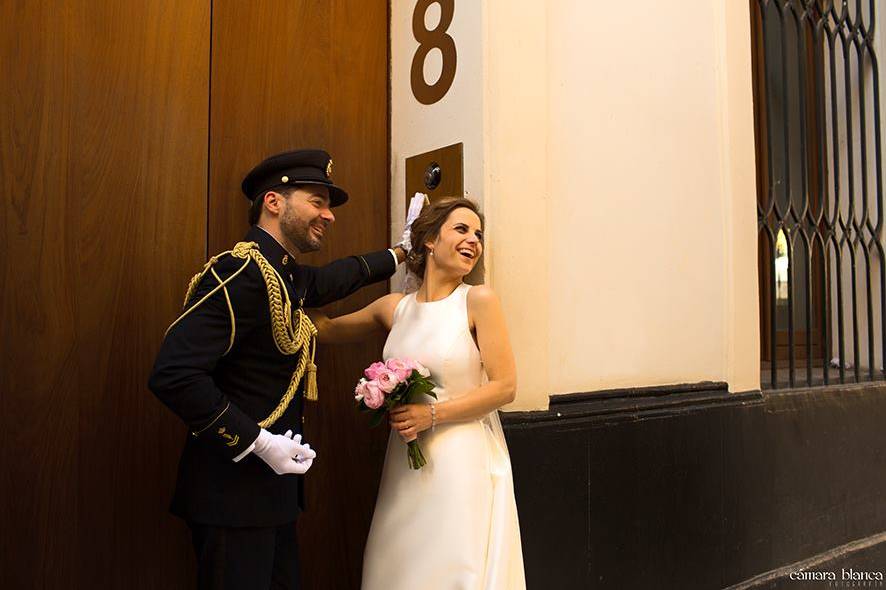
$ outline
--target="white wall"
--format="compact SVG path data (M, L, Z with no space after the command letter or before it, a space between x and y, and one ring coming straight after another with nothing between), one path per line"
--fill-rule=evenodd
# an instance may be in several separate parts
M552 228L561 215L555 206L556 198L551 189L551 173L562 173L559 168L551 169L549 157L549 100L547 28L547 3L524 0L486 0L485 57L486 64L484 126L486 156L485 185L487 224L487 281L499 295L507 318L518 367L518 394L513 409L546 408L551 386L551 367L555 364L551 349L550 317L567 287L551 292L551 272L554 256L569 256L572 240L554 236Z
M481 97L457 92L452 100L465 100L455 119L469 118L471 124L457 132L481 148L479 193L487 215L487 279L500 295L508 317L519 368L519 395L512 409L545 408L549 394L706 380L726 380L735 392L759 387L759 349L756 272L756 229L749 17L747 3L700 3L690 12L649 0L621 4L573 1L485 0L478 39L460 38L477 30L466 26L453 33L459 48L459 68L479 50ZM402 218L402 160L406 155L451 143L428 118L438 106L422 107L408 93L411 30L400 14L411 10L412 2L394 2L392 81L393 218ZM455 9L476 16L477 3L461 2ZM466 187L473 193L475 177L466 173ZM474 117L476 104L482 105L480 125Z
M577 0L551 3L548 16L550 115L549 157L554 232L569 248L551 253L551 330L552 393L647 383L671 383L708 379L722 373L725 327L721 306L726 296L722 270L724 256L723 200L720 196L717 125L716 49L711 4L698 4L690 14L706 26L676 35L672 27L688 16L664 2L625 3L607 14L606 26L599 26L597 5ZM625 40L627 31L641 43Z
M410 83L410 71L413 57L419 45L412 35L412 16L415 1L394 0L391 7L391 71L392 219L401 221L392 227L392 238L399 238L405 213L405 158L459 142L464 142L465 190L482 204L483 198L483 107L484 103L483 82L482 29L482 2L468 2L458 3L452 23L447 32L457 40L458 62L456 75L451 88L441 101L429 106L420 104L412 95ZM441 61L439 51L433 51L425 62L426 81L433 82L439 75ZM426 24L430 30L439 22L440 10L438 4L432 4L427 13Z

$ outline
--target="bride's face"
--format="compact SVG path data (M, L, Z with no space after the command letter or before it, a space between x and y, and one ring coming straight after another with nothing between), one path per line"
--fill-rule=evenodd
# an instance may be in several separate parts
M438 237L433 243L427 243L427 248L433 252L433 256L428 255L428 263L433 265L437 268L463 277L472 271L483 251L483 231L480 218L472 211L466 208L459 208L452 211L441 227Z

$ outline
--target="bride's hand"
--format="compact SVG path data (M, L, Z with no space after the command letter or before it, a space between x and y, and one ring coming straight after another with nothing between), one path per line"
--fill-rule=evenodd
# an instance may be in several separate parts
M304 312L315 326L319 332L323 332L326 328L330 320L328 316L319 309L310 309L304 308Z
M392 428L396 429L399 435L403 438L404 442L411 442L417 438L418 433L430 428L432 422L430 405L424 404L406 404L397 406L390 411L390 424Z

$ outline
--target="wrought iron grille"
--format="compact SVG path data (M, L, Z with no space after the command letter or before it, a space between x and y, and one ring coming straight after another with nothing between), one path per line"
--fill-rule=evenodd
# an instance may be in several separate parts
M761 314L761 349L764 388L779 388L883 379L883 356L886 349L886 271L883 242L883 206L879 74L874 42L877 0L750 0L754 19L754 67L758 171L758 225Z

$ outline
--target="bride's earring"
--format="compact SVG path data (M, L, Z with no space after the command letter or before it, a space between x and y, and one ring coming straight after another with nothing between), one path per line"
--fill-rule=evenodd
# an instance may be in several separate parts
M434 255L434 254L433 250L429 250L429 255L433 257Z

